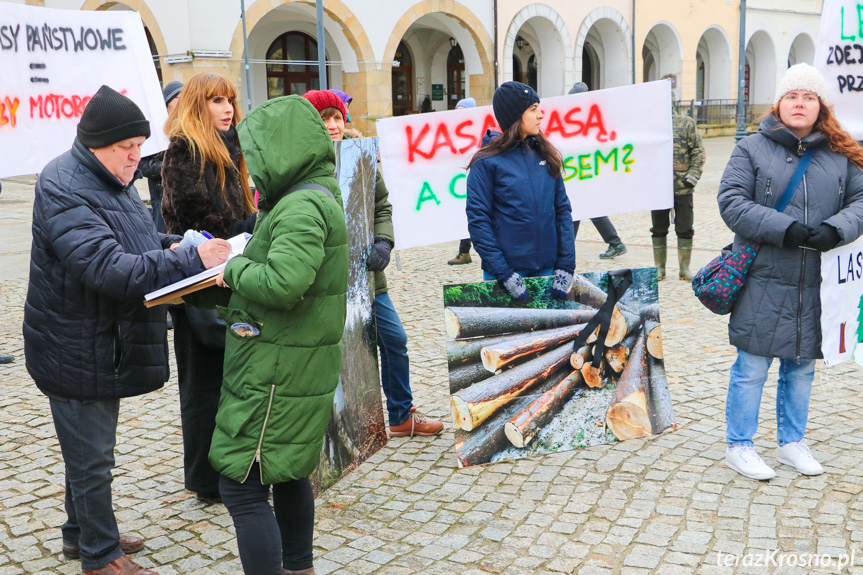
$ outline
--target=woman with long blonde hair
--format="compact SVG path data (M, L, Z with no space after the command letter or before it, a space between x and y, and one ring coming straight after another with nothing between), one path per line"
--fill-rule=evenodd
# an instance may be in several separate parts
M225 78L215 74L197 74L185 85L179 105L169 117L165 130L171 143L165 154L162 170L163 187L162 214L169 233L181 235L189 229L226 239L243 232L251 232L255 224L256 213L247 170L235 127L241 119L235 87ZM214 429L222 379L226 325L213 312L186 305L173 307L174 342L178 373L184 446L185 487L206 502L219 500L219 477L207 459Z
M776 408L777 416L777 461L810 476L824 472L804 440L816 358L821 358L820 299L820 253L855 241L863 232L863 148L839 125L828 103L826 82L819 72L805 63L789 68L775 96L774 105L761 121L758 133L739 141L724 172L718 194L721 217L735 234L734 247L737 253L756 244L760 247L746 277L746 283L731 315L729 327L730 343L739 349L737 358L731 369L726 410L726 465L748 477L765 481L777 475L754 450L762 392L773 358L780 358ZM782 212L774 208L787 192L791 200Z

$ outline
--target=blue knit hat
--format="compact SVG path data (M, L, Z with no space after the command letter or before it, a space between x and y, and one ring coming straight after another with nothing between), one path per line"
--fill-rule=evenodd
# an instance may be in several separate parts
M456 105L456 109L461 108L467 108L465 109L475 108L477 104L475 98L469 97L458 101Z
M495 117L502 130L506 130L521 119L522 114L535 103L540 102L540 98L534 89L523 83L510 81L503 84L495 91L493 98L493 108Z

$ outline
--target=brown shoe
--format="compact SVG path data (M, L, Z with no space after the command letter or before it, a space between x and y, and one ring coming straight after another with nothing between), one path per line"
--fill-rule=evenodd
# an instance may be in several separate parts
M414 409L410 413L409 418L402 424L395 426L390 426L390 434L392 437L399 436L431 436L439 434L443 429L443 422L427 418L420 414Z
M144 548L144 542L142 538L129 535L120 535L120 548L126 555L136 553ZM80 559L80 548L77 546L68 545L64 543L62 548L62 552L65 557L69 559Z
M472 262L471 257L469 253L458 253L454 258L447 261L448 265L459 265L468 264Z
M157 572L144 568L125 556L123 556L99 569L88 571L82 571L82 575L158 575Z

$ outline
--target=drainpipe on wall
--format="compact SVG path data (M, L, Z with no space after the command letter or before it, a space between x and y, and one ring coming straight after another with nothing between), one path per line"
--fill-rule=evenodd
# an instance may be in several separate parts
M327 81L326 66L325 43L324 29L323 12L323 0L316 0L317 33L318 55L319 80L320 90L328 90Z
M250 72L249 57L247 37L246 20L245 4L244 0L241 0L241 6L243 30L244 54L246 85L248 108L250 111L252 107L252 101L250 79Z
M631 32L632 65L632 84L634 85L636 82L636 62L635 39L635 30L636 8L636 0L632 0Z
M737 127L734 141L738 142L746 136L745 117L746 113L744 101L745 73L745 57L746 45L745 28L746 6L746 0L740 0L740 11L738 69L737 112Z
M494 87L497 88L499 84L498 71L499 66L498 55L498 0L494 0L493 5L493 18L494 58Z

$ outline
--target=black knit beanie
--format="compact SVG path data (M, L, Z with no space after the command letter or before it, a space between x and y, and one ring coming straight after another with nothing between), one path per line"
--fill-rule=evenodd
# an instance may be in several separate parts
M180 93L184 86L183 82L177 81L172 81L165 86L163 90L163 96L166 107L170 104L171 101L177 97Z
M103 148L127 139L142 136L148 139L151 134L149 123L140 108L130 99L107 86L103 85L87 104L77 127L77 138L86 147L94 149Z
M524 112L540 99L536 91L528 85L518 82L510 81L502 84L495 92L493 98L493 108L495 117L503 132L520 120Z

